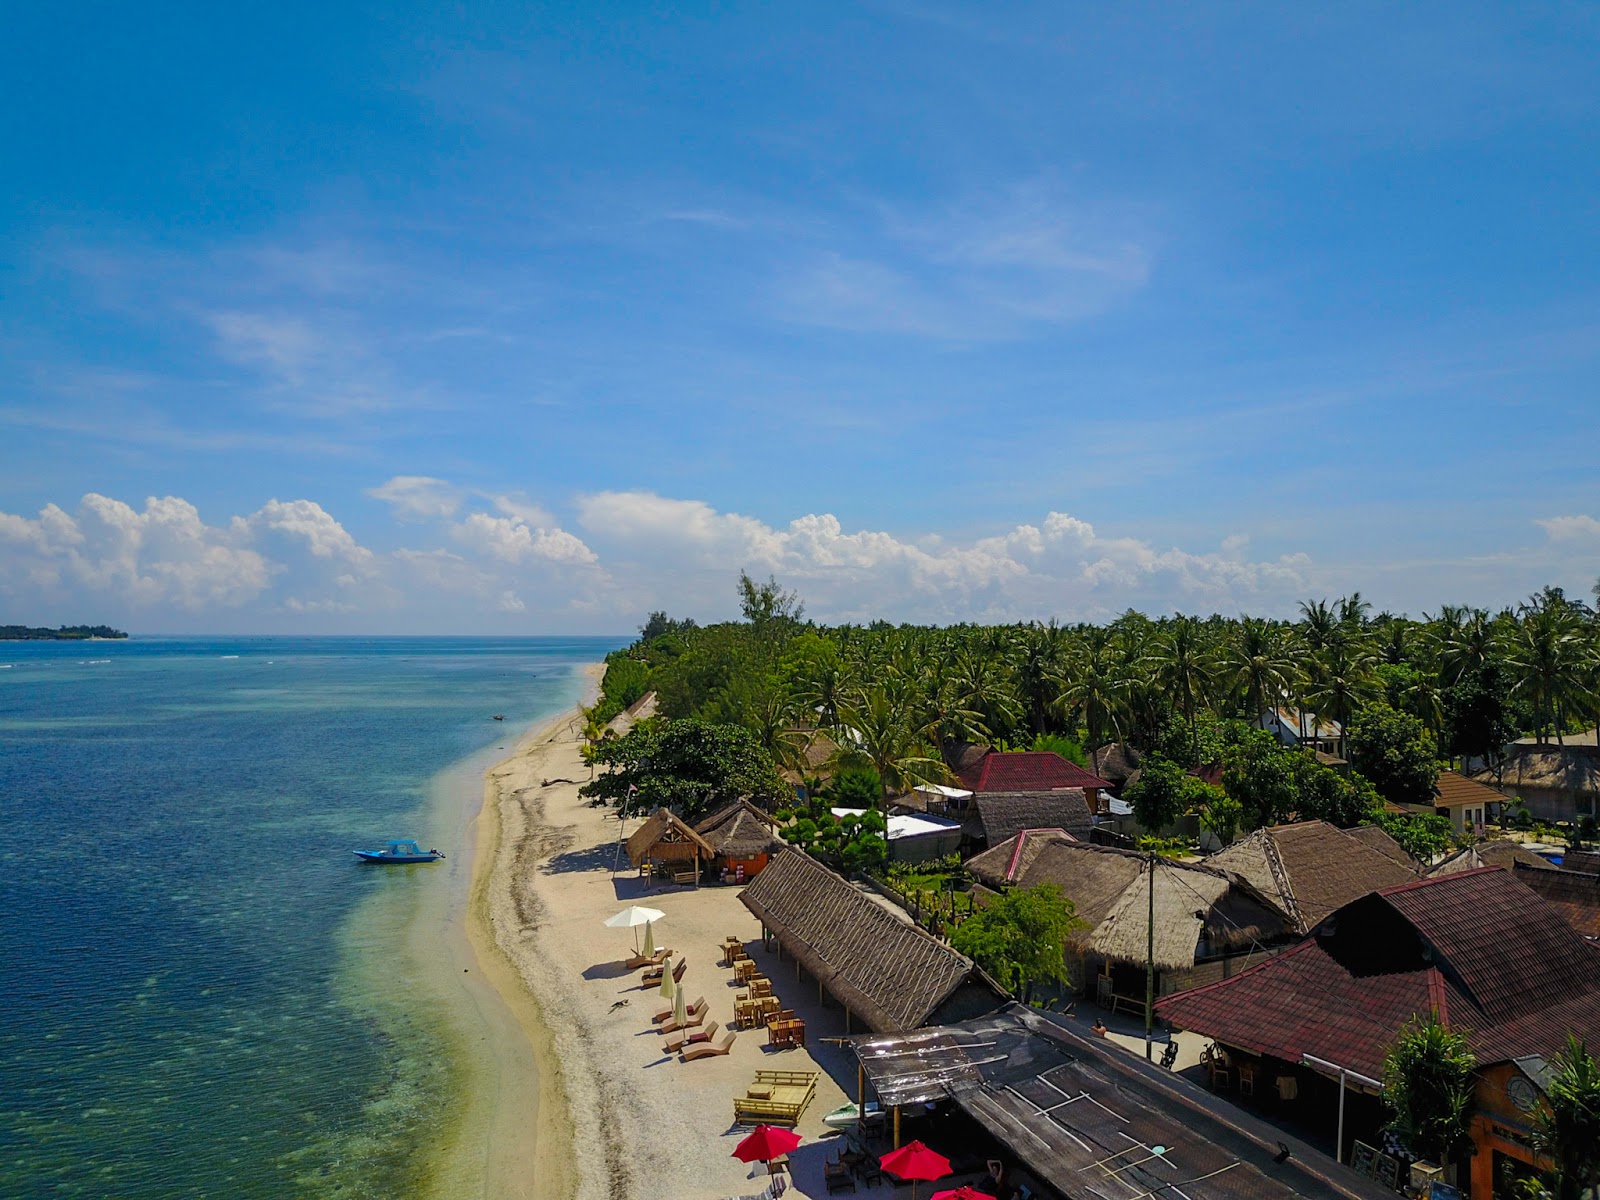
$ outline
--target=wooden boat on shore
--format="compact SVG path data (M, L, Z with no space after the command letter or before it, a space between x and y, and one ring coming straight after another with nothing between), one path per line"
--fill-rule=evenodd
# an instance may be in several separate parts
M444 854L435 849L423 850L415 840L390 840L383 850L356 850L352 852L364 862L386 864L400 864L429 863L445 858Z

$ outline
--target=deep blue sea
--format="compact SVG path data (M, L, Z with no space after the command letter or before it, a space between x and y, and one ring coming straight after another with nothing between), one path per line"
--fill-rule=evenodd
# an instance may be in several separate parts
M429 837L429 779L453 762L505 743L531 723L576 703L583 683L578 668L622 644L622 639L148 638L92 643L0 643L0 1196L404 1196L414 1156L440 1126L457 1075L437 1021L407 1019L406 987L387 983L386 959L422 889L445 886L435 867L361 867L349 851L398 836Z

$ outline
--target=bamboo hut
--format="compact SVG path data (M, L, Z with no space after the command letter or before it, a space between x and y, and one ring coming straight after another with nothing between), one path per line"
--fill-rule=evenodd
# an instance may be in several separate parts
M714 847L692 827L665 808L660 808L626 840L626 850L631 863L643 875L648 875L663 867L677 882L698 884L703 863L712 861L716 854Z

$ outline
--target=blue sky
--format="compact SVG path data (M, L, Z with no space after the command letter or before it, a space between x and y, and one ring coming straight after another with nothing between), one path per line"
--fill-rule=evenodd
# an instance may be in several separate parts
M1600 569L1600 119L1600 17L1584 6L1005 6L468 6L280 6L36 7L13 17L0 59L0 486L0 621L115 620L139 630L617 631L657 606L710 619L731 612L736 572L775 573L830 619L1098 618L1125 609L1290 613L1299 599L1356 590L1395 611L1512 602L1548 581L1585 593Z

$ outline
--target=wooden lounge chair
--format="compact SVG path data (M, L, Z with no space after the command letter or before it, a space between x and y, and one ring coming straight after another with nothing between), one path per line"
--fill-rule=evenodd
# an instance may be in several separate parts
M652 1018L653 1023L660 1024L671 1019L675 1009L675 1005L668 1005L656 1010ZM698 1010L703 1011L707 1006L706 999L703 995L687 1006L687 1011L691 1016Z
M719 1041L687 1046L681 1054L682 1061L688 1062L700 1058L727 1055L736 1039L736 1033L729 1029Z
M657 986L661 983L664 972L659 966L653 970L649 971L642 977L641 986L647 988L653 986ZM675 982L681 982L686 971L687 961L685 957L679 960L673 970L673 978Z
M662 1023L660 1028L663 1033L673 1033L682 1028L699 1027L705 1020L708 1010L702 999L696 1002L698 1007L693 1008L686 1013L686 1019L681 1026L674 1020L670 1019Z
M702 1029L690 1029L686 1028L671 1035L666 1042L665 1047L667 1053L677 1053L687 1045L696 1045L715 1040L719 1025L717 1021L711 1021Z
M653 955L639 955L631 956L626 962L626 969L633 970L645 967L659 967L667 956L675 952L670 949L660 949Z

